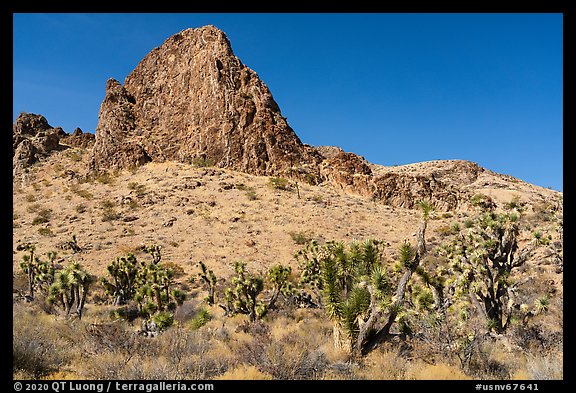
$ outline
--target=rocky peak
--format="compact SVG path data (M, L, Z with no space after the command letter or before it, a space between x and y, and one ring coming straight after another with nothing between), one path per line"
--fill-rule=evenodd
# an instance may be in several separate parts
M305 147L283 117L267 86L259 79L256 73L246 66L234 55L229 41L225 34L212 25L199 28L184 30L167 39L161 46L151 51L126 78L123 87L115 80L108 81L105 98L101 107L91 168L96 170L140 164L149 161L163 161L170 160L189 163L201 160L214 165L259 175L272 175L287 174L293 164L310 161L311 150Z

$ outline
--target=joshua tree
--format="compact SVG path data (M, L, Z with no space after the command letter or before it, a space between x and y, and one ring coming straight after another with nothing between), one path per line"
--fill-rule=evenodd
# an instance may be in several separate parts
M208 305L213 305L215 302L215 292L217 280L216 276L212 270L208 270L205 264L201 260L198 264L201 270L198 274L201 280L207 284L208 288L208 296L204 299Z
M121 305L133 298L137 287L140 285L142 278L142 264L138 262L135 256L131 252L127 256L121 257L117 257L107 268L108 271L112 278L112 282L102 276L101 281L105 288L106 292L114 298L113 305Z
M454 239L442 246L439 251L448 259L453 278L448 284L454 288L455 300L466 302L471 301L485 317L489 330L499 333L504 332L509 324L510 318L516 305L513 296L513 288L517 285L511 281L511 274L514 269L523 265L539 245L549 241L539 232L535 232L533 241L520 251L518 243L519 231L519 217L514 213L497 213L493 211L485 211L478 216L456 235Z
M178 305L182 304L186 298L186 294L174 287L174 271L160 263L161 258L160 247L153 245L142 248L152 256L152 261L147 264L138 261L133 254L129 254L125 257L116 258L107 268L112 278L112 282L105 278L101 280L108 294L114 297L114 305L124 304L131 300L136 301L140 314L149 320L153 320L161 330L169 325L173 319L172 313Z
M173 284L173 274L172 270L165 267L160 264L150 263L144 268L142 273L143 283L136 291L135 300L141 305L140 309L150 317L156 312L167 311L174 311L178 305L181 305L185 299L185 294L179 290L171 287Z
M161 246L154 244L146 246L142 247L144 251L152 256L154 264L158 264L160 262L161 258Z
M360 244L354 242L346 249L343 243L329 242L323 248L314 247L301 255L306 255L308 270L307 274L317 269L319 270L324 306L328 315L334 322L334 341L336 346L343 348L357 355L363 355L375 347L384 339L388 337L391 326L396 321L403 306L406 288L412 276L426 252L425 237L427 222L432 206L422 202L423 218L417 233L417 244L416 248L405 242L399 250L399 258L402 268L402 274L395 286L381 258L380 242L368 240ZM308 277L306 281L315 282L314 277Z
M74 313L81 319L82 313L90 286L94 281L94 277L84 270L78 262L73 262L63 269L57 272L54 277L54 281L50 286L48 290L48 296L47 301L51 304L62 307L67 317L75 307Z
M272 295L266 307L267 310L275 308L275 304L280 294L284 295L285 297L289 297L294 294L294 289L292 285L289 280L289 277L291 273L291 269L289 266L285 266L278 264L269 269L267 276L267 281L271 284L272 288Z
M36 288L40 288L44 286L44 290L51 284L54 279L54 275L55 271L54 262L56 255L55 251L47 253L48 261L41 261L35 254L35 246L29 243L18 246L16 250L29 252L29 254L23 256L23 260L20 265L21 269L28 275L28 289L30 298L34 300L35 290Z
M226 305L221 306L228 314L232 315L237 313L249 315L250 321L254 321L265 314L266 310L265 304L257 300L258 295L264 290L264 279L260 276L252 274L246 271L246 262L235 262L235 268L236 276L232 278L232 287L226 288L225 293L225 297Z
M322 300L321 291L323 287L321 275L321 262L319 258L320 254L319 251L320 249L318 244L315 240L311 240L305 247L297 252L294 256L299 263L299 267L301 272L299 283L301 285L309 285L316 294L316 298L315 300L318 304Z

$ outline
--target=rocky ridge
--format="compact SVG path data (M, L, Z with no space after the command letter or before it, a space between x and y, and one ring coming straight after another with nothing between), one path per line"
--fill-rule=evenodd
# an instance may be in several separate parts
M255 175L283 177L313 185L329 185L346 193L358 195L393 206L413 209L420 200L430 200L439 210L470 209L470 197L482 186L481 177L500 175L499 187L514 189L519 180L490 172L472 162L461 160L445 160L394 167L385 167L369 163L361 156L330 146L313 147L302 143L281 112L270 91L258 75L235 56L227 36L213 25L180 31L151 51L126 78L123 85L114 79L107 80L105 97L101 105L94 141L80 131L69 136L60 129L52 129L46 121L34 117L18 119L14 126L14 171L37 160L37 156L62 147L60 140L67 140L69 144L91 149L89 171L98 172L139 167L150 162L175 162L224 168Z
M53 151L60 151L70 147L74 147L89 148L93 145L95 138L94 134L84 133L77 127L72 135L67 133L60 127L52 127L44 116L36 114L26 113L21 113L17 118L13 126L13 176L18 176L24 172L26 168L44 158L48 157Z

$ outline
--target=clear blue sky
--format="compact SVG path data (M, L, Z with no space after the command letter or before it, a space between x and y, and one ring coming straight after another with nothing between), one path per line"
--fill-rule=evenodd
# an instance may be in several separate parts
M22 111L43 114L52 126L60 126L70 133L77 127L94 133L107 78L113 77L122 82L144 56L170 36L186 28L213 24L229 36L235 54L267 84L288 121L304 143L315 145L335 145L363 156L372 162L384 165L397 165L437 159L466 159L497 172L511 175L541 186L563 191L563 87L562 14L225 14L14 14L13 118Z

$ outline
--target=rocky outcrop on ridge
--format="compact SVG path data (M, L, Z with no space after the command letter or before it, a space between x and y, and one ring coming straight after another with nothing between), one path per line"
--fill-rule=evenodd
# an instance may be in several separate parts
M381 167L367 162L364 158L336 147L325 146L316 148L303 144L286 120L268 88L255 73L236 57L225 34L213 25L180 31L146 55L126 78L123 84L113 79L108 80L104 99L101 105L95 141L89 166L94 171L130 168L150 162L172 161L221 167L256 175L279 176L302 180L311 184L328 183L348 193L360 195L395 206L413 209L420 200L429 200L441 211L469 205L470 193L465 187L474 183L485 170L476 164L462 160L439 161L423 172L416 167Z
M13 175L21 174L24 169L33 164L43 157L47 157L52 151L65 149L60 143L60 139L68 135L59 127L53 128L42 115L27 113L21 113L17 118L13 126Z

